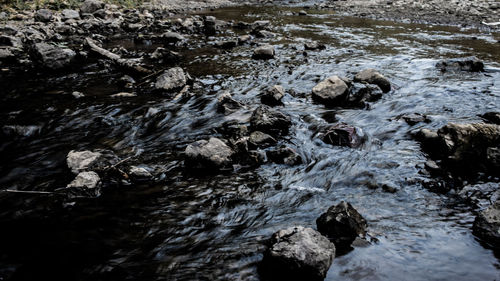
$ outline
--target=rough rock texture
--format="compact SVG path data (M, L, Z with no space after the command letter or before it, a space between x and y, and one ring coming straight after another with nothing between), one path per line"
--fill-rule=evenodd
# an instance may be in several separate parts
M87 171L89 172L83 172L79 173L76 177L71 183L67 185L67 188L90 189L95 189L99 186L100 182L100 178L98 174L92 171Z
M481 115L479 116L485 120L485 122L495 124L500 125L500 112L488 112Z
M375 70L373 69L366 69L356 74L354 78L354 81L359 82L363 82L371 84L374 84L380 87L381 90L385 93L389 92L391 89L391 85L390 81L381 74Z
M151 178L152 176L152 175L149 171L142 167L135 166L131 166L129 170L129 174L134 177L137 178Z
M80 15L78 11L70 9L64 9L63 11L62 9L61 16L63 20L77 19L80 18Z
M377 100L381 98L383 94L382 90L378 86L374 85L368 85L360 83L353 83L349 88L349 93L347 98L346 105L350 107L365 107L367 102L372 102Z
M255 59L270 59L274 58L275 52L275 50L273 46L269 45L262 45L264 46L260 46L255 49L254 48L253 56L251 56Z
M282 86L278 85L274 85L268 89L262 94L260 98L262 103L271 106L282 105L281 99L285 96L285 91Z
M327 128L325 132L319 134L319 138L325 143L337 146L347 146L352 148L359 147L364 141L364 134L360 128L355 127L348 125L344 123L338 123Z
M183 87L187 84L187 79L185 74L182 68L178 67L174 67L167 70L163 72L163 74L158 77L155 84L155 89L160 90L171 91L179 89Z
M302 159L300 155L293 149L289 147L283 146L276 149L271 150L266 152L266 154L269 160L275 163L279 164L283 164L290 165L290 166L302 164Z
M486 242L496 248L500 247L500 200L497 201L477 216L473 226L473 233L484 240Z
M73 50L66 48L57 47L46 43L36 43L33 47L33 51L32 55L38 63L40 67L54 70L59 69L66 67L71 64L76 55L76 54Z
M256 131L251 133L249 137L248 142L255 147L268 147L273 145L276 144L277 140L271 136L265 133L258 131Z
M181 34L174 32L165 32L161 37L163 42L168 43L176 43L184 40L184 38Z
M352 243L357 237L362 237L366 234L367 221L348 203L343 201L337 205L331 207L316 220L318 231L333 241L336 247L339 252L345 252L349 250Z
M98 0L88 0L84 1L80 8L80 12L83 13L88 13L90 14L95 12L99 10L104 8L104 3Z
M49 22L51 21L53 17L53 13L51 10L45 9L41 9L37 11L36 12L34 16L34 17L36 21L45 22Z
M225 114L229 114L234 112L238 110L243 107L242 104L232 98L231 94L229 92L225 92L218 97L217 106L217 111Z
M318 232L310 228L305 228L301 226L295 226L276 232L271 239L271 245L265 254L263 262L263 272L273 278L273 280L322 280L324 279L335 256L335 246L325 237Z
M263 132L268 133L274 136L287 134L288 130L291 125L291 121L290 117L266 105L262 105L257 108L253 113L250 120L251 126L254 130L262 131Z
M78 174L78 173L87 169L97 161L102 155L101 153L97 152L87 151L89 150L83 151L77 151L71 150L68 154L66 159L68 167L70 168L73 173Z
M462 58L450 59L442 61L437 63L436 66L440 71L445 72L461 71L476 72L480 72L484 71L484 66L483 62L479 60L475 57L465 57L467 58Z
M186 162L186 166L189 168L199 168L218 169L228 167L231 163L234 151L222 141L217 138L213 137L208 140L200 140L188 145L185 150Z
M313 86L312 92L313 98L323 103L331 105L338 105L344 102L347 96L348 92L348 87L346 83L342 79L337 76L332 76L321 82L314 87Z

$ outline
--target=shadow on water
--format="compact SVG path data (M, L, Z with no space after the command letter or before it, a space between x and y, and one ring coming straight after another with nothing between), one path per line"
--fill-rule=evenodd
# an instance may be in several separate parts
M492 250L482 247L470 231L475 213L451 196L431 194L419 185L418 167L427 160L419 146L409 135L410 131L424 127L435 129L449 122L479 121L477 114L498 109L500 94L500 50L497 35L450 27L415 25L337 17L333 12L308 10L308 16L296 16L297 9L239 7L206 12L224 21L271 20L274 37L253 40L274 44L278 58L268 61L251 60L253 45L243 45L229 51L214 48L212 42L246 34L248 30L229 29L212 38L191 35L188 46L175 47L185 56L180 65L197 79L191 97L178 99L153 93L142 93L131 99L115 99L109 95L125 90L119 86L120 73L99 71L103 67L95 62L68 73L25 77L22 86L16 80L5 84L0 104L1 126L22 125L25 130L16 135L4 135L0 148L0 184L1 188L53 191L66 185L72 178L64 160L71 149L110 149L123 157L134 156L139 163L163 168L161 183L141 184L109 189L98 199L69 201L56 195L36 195L0 194L0 280L259 280L255 266L261 260L267 238L276 230L296 224L314 227L315 219L330 206L342 200L350 201L368 221L370 234L378 240L335 260L325 280L495 280L500 274L499 263ZM231 118L215 113L217 92L228 90L248 108L235 117L245 119L258 104L258 95L265 87L280 83L288 92L282 110L291 116L293 124L290 135L279 142L295 148L306 163L295 167L267 164L255 170L200 177L183 173L182 152L187 143L213 135L216 128ZM378 69L393 82L395 90L370 105L370 109L329 109L312 102L307 94L317 82L331 75L351 76L358 71L370 67ZM336 120L360 127L369 138L361 149L332 147L314 138L315 130ZM465 56L472 53L486 62L487 73L440 73L433 67L440 58ZM434 122L411 127L395 117L414 112L427 114ZM151 53L151 46L141 46L126 38L113 44ZM326 44L326 50L304 52L302 44L313 40ZM368 188L374 184L391 186L399 190L394 194ZM87 96L77 100L70 94L79 90Z

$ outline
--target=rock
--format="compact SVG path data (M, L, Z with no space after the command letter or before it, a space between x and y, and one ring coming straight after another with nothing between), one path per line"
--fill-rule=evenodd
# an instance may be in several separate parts
M247 126L239 123L238 120L230 120L225 122L224 122L221 127L216 129L217 131L228 139L237 140L242 138L248 134L248 130Z
M77 91L73 91L75 92L72 92L72 96L78 99L81 98L85 97L86 96L82 93Z
M238 44L238 40L231 40L227 41L219 41L215 43L215 45L217 48L226 49L231 49L237 46Z
M262 30L266 28L270 25L270 21L266 20L258 20L260 21L255 21L255 22L251 24L251 28L255 31L258 30Z
M161 35L161 37L162 41L166 43L176 43L184 40L185 39L181 34L174 32L167 32Z
M134 93L124 92L119 92L121 93L117 93L110 96L116 98L122 98L135 97L138 95Z
M274 85L268 89L262 94L260 98L262 103L271 106L282 105L281 99L285 96L285 92L282 86L278 85Z
M176 62L177 62L181 59L181 55L179 53L160 47L158 47L151 55L151 59L158 60L169 63Z
M383 94L382 90L378 86L374 85L368 85L360 83L353 83L349 88L349 92L348 97L346 101L346 106L357 107L365 107L367 102L375 101L381 98Z
M234 113L235 112L243 107L240 103L233 99L230 93L228 92L224 92L223 94L218 97L217 107L217 111L221 113L228 114Z
M80 8L80 12L83 13L91 14L95 12L100 9L103 9L104 7L104 3L98 0L85 0L81 6Z
M290 166L302 164L302 159L300 155L294 150L290 147L282 146L282 147L272 150L266 152L267 156L269 159L271 161L278 164L283 164L290 165Z
M464 58L460 58L444 60L437 63L436 66L441 72L454 72L458 71L477 72L484 72L484 66L483 62L479 60L475 57L466 57Z
M488 147L486 151L486 157L487 163L491 165L493 171L499 171L500 169L500 147Z
M66 161L68 166L75 175L87 169L98 161L102 154L98 152L94 152L86 150L87 151L76 151L72 150L68 153Z
M248 141L251 144L255 147L258 147L263 148L271 146L277 143L277 140L271 136L265 133L259 131L255 131L250 134Z
M239 37L238 38L238 44L241 45L242 45L249 42L250 41L252 37L249 35L243 35Z
M301 226L294 226L274 233L271 239L271 245L265 254L262 265L263 273L270 276L272 280L323 280L327 273L335 256L335 246L318 232L310 228L306 228Z
M73 50L66 48L57 47L46 43L36 43L33 48L32 56L38 63L40 67L55 70L60 69L66 67L71 64L77 54Z
M349 247L353 241L358 237L363 237L366 233L367 222L357 211L352 205L343 201L337 205L331 207L316 220L317 228L319 232L327 237L332 241L339 252L344 253L352 248Z
M272 32L265 30L260 30L252 32L252 34L259 38L272 38L276 36L276 34Z
M303 10L302 10L298 12L298 15L302 16L306 16L307 14L307 12Z
M23 44L20 37L19 36L1 35L0 36L0 46L7 46L12 47L17 49L21 49L23 48Z
M51 21L53 17L53 13L51 10L45 9L41 9L37 11L36 12L34 16L34 17L36 21L45 22L49 22Z
M356 82L363 82L371 84L374 84L380 87L381 90L385 93L389 92L391 89L391 85L390 81L381 74L375 70L373 69L366 69L356 74L354 80Z
M136 178L149 178L153 177L151 173L147 170L144 168L136 166L131 166L129 170L129 175Z
M500 125L500 112L488 112L479 116L486 122L494 124Z
M232 149L219 139L212 136L208 141L206 140L201 140L193 143L187 146L185 150L186 162L186 166L189 168L198 168L219 169L227 167L231 165L233 153L234 153Z
M418 113L412 113L410 114L406 114L401 117L405 120L405 122L411 126L412 126L419 123L424 122L428 123L429 121L429 120L426 115L425 115Z
M500 247L500 200L498 200L485 210L478 215L475 220L473 226L473 233L495 248Z
M16 60L16 56L12 51L10 48L0 48L0 62L6 63L10 62L14 62Z
M264 46L260 46L255 49L254 48L253 56L251 56L255 59L261 59L265 60L274 58L275 52L275 50L273 46L269 45L262 45Z
M291 121L290 117L280 112L265 105L261 105L253 113L250 120L251 126L254 130L263 132L268 133L274 136L287 134L288 130L291 125Z
M217 26L216 27L217 23L216 18L212 16L206 16L204 20L204 31L207 36L211 36L216 34Z
M320 43L313 41L315 42L308 42L304 44L305 51L306 50L322 50L326 49L326 46L324 44L320 44Z
M80 172L76 177L71 183L67 185L67 188L86 189L95 189L99 187L100 182L100 178L98 174L92 171L87 171L89 172Z
M80 15L78 11L70 9L64 9L61 13L62 20L66 21L68 20L75 19L79 19L80 17Z
M479 210L483 210L490 206L494 202L500 199L500 183L490 182L485 183L480 183L468 185L464 186L459 192L458 195L465 200L475 208L478 208Z
M337 76L332 76L316 85L312 90L312 95L314 99L322 103L330 105L338 105L345 101L348 93L348 87L346 83Z
M359 147L364 141L365 137L363 131L359 128L348 125L344 123L338 123L327 128L325 132L319 134L319 138L325 143L337 146L347 146L353 148Z
M182 68L178 67L174 67L167 70L163 72L163 74L158 77L155 84L155 88L158 90L173 91L179 89L183 87L187 84L187 79L185 74Z
M21 137L30 137L38 135L42 132L42 128L41 126L33 125L6 125L2 127L2 131L4 135L12 137L18 136Z

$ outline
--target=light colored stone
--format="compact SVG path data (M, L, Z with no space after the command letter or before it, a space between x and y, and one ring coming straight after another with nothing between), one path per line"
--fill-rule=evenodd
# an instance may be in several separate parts
M89 172L83 172L79 173L76 177L71 183L67 185L67 188L91 189L95 189L99 186L100 182L100 178L98 174L92 171L87 171Z
M101 157L101 153L89 151L88 150L84 151L76 151L72 150L68 153L67 158L67 164L73 173L77 174L82 171L86 170L89 166L93 164Z

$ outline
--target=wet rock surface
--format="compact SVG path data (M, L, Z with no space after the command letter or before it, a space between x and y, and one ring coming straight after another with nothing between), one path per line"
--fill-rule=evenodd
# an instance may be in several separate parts
M331 105L336 105L342 103L346 99L348 91L348 87L344 81L337 76L332 76L316 85L312 90L313 97L323 103Z
M231 158L234 153L232 149L228 146L221 140L213 137L208 140L201 140L193 143L187 146L185 150L186 162L186 168L198 168L215 169L226 168L231 165Z
M284 114L278 110L265 105L262 105L255 109L251 117L250 122L253 129L268 133L272 135L286 135L288 132L291 125L291 121L290 117Z
M359 147L364 141L364 135L361 129L342 123L337 124L329 127L323 132L319 133L319 138L324 142L336 146L347 146L353 148Z
M33 56L38 63L41 68L46 68L54 70L61 69L70 65L74 59L76 55L74 51L68 48L64 48L58 47L44 43L36 43L33 47Z
M494 247L499 247L500 243L500 200L498 200L485 210L479 214L475 221L473 226L475 234L483 239Z

